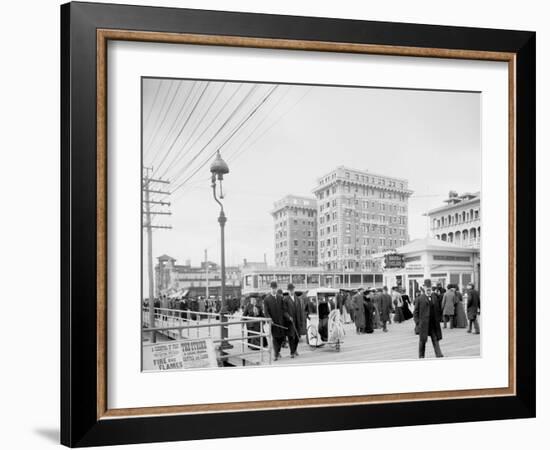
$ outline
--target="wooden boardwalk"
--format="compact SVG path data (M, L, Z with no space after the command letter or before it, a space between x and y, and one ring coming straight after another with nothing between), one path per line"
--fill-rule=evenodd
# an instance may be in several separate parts
M299 357L290 359L288 347L281 350L282 358L272 364L277 365L302 364L314 364L348 362L377 361L418 359L418 337L414 332L414 323L411 319L400 324L394 323L388 326L388 332L384 332L380 329L374 330L374 333L357 335L353 324L345 324L346 337L339 353L329 345L315 349L310 348L303 337L298 348ZM441 349L445 357L480 357L480 335L470 334L464 329L443 329L443 338L440 342ZM426 358L436 358L429 338L426 347Z
M299 357L291 359L288 347L281 350L282 358L277 361L272 361L272 365L318 364L349 362L409 360L418 358L418 337L414 332L414 323L412 319L400 324L394 323L388 325L388 333L378 329L371 334L356 335L354 323L344 325L346 334L340 351L336 351L332 346L328 345L318 348L312 348L305 342L305 336L302 337L298 347ZM445 357L480 357L480 335L468 334L465 329L442 329L443 338L440 342L441 349ZM211 337L218 340L220 336L219 321L213 321L211 328L200 328L189 331L184 331L183 338ZM229 327L229 337L237 337L245 335L246 331L241 325ZM226 351L229 355L248 350L238 341L234 341L234 348ZM258 364L260 360L259 354L246 355L246 364ZM426 358L436 358L429 338L426 347ZM179 324L175 319L170 318L165 322L157 321L156 326L171 326ZM262 359L262 365L269 364L265 352ZM174 332L174 338L180 338ZM201 323L207 323L204 319Z

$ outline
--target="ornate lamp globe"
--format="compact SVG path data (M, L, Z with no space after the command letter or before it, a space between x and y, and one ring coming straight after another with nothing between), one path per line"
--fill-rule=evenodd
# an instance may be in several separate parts
M210 167L210 173L211 171L213 177L216 176L219 180L223 180L223 175L229 173L229 168L226 162L222 159L220 154L218 150L215 158Z

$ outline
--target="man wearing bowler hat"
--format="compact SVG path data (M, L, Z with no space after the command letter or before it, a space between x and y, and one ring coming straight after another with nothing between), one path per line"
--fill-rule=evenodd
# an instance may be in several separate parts
M287 287L288 291L288 295L283 298L283 311L289 346L290 348L291 358L298 356L297 348L300 336L306 334L305 326L304 309L301 300L295 293L295 286L290 282Z
M266 297L264 301L264 315L272 320L271 332L272 336L274 355L274 360L279 360L281 347L285 339L286 328L284 324L283 297L277 293L277 283L273 280L270 285L272 291Z
M424 358L427 339L430 336L435 354L438 358L443 357L440 347L439 342L442 338L442 333L440 324L441 312L440 306L435 294L432 293L430 280L425 280L422 290L422 294L415 299L415 306L413 315L416 326L415 331L419 336L419 358Z

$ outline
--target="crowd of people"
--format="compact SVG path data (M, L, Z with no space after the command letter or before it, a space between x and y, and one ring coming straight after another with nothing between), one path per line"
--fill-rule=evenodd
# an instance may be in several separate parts
M442 338L441 324L446 328L467 328L468 333L480 334L478 318L480 310L480 297L472 282L461 292L457 284L450 284L445 288L439 283L433 288L429 279L415 293L414 305L401 287L391 287L391 294L386 287L341 291L337 294L314 303L305 293L298 293L290 282L284 294L275 281L270 284L270 292L265 296L246 299L226 299L227 314L240 313L243 318L271 318L271 336L275 361L281 357L281 348L289 347L291 359L298 356L298 344L304 334L309 344L308 321L310 314L317 314L317 332L321 342L329 342L329 319L344 324L354 323L356 334L370 334L377 330L388 333L388 323L401 323L413 319L415 332L419 337L419 358L424 358L428 336L432 342L437 357L443 357L439 343ZM171 315L178 315L194 320L201 320L208 313L220 314L222 305L220 299L204 298L172 298L162 295L153 303L163 321ZM248 319L246 326L248 333L248 347L254 350L267 346L266 338L261 335L261 321Z
M219 314L221 310L222 304L220 298L190 297L169 297L165 293L154 299L155 316L165 321L172 316L178 316L184 318L189 318L192 320L200 320L207 315L202 313L208 313ZM233 314L241 309L241 300L237 298L227 299L227 314ZM148 307L148 301L144 299L143 306Z
M393 287L390 295L387 287L377 289L373 288L367 289L359 288L355 294L348 293L344 301L343 306L345 310L344 317L349 313L350 320L354 322L357 334L367 333L368 334L373 333L375 329L381 329L385 332L389 331L387 325L393 321L400 323L412 318L412 314L409 307L410 303L409 297L401 292L398 287Z

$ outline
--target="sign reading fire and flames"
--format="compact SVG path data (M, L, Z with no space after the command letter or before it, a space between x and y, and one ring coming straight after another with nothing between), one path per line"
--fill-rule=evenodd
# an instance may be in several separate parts
M177 341L171 341L153 344L145 344L143 347L143 371L165 371L206 368L217 367L217 360L212 340L208 338L202 339L193 339Z

